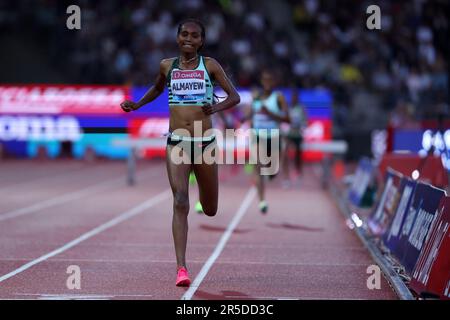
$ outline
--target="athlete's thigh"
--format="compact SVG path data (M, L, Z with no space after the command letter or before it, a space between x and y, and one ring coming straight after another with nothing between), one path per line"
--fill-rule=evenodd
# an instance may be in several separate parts
M190 163L182 163L178 164L178 162L171 157L172 151L175 148L180 148L176 146L167 145L166 150L166 165L169 181L172 191L174 195L178 195L183 194L187 196L188 195L189 181L189 176L192 166Z
M209 164L204 163L200 164L194 164L193 169L196 176L197 181L199 190L200 200L204 206L207 205L216 206L218 201L218 167L217 163Z

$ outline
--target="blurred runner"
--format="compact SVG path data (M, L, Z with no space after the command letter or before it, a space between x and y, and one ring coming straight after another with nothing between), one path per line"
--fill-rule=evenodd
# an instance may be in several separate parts
M287 126L286 130L283 133L282 165L284 173L284 179L281 185L285 188L290 187L292 181L297 179L302 172L302 145L304 138L304 132L308 123L306 110L303 105L299 102L298 89L294 88L292 91L291 106L289 110L289 114L291 122ZM294 163L296 172L292 175L289 166L290 159L289 154L293 148L294 154L295 152Z
M260 79L262 90L254 90L252 104L249 116L251 120L255 135L252 141L256 143L256 147L258 151L258 160L254 171L259 199L259 209L264 215L268 210L268 205L265 196L265 181L268 177L272 178L276 175L266 176L268 175L261 175L261 168L266 165L260 163L259 151L262 147L264 152L269 158L274 157L279 163L280 157L281 144L280 133L280 123L290 121L288 111L288 106L284 95L280 92L274 90L276 84L274 72L268 69L264 69L261 73ZM279 148L274 147L274 139L279 139ZM275 131L270 130L275 128Z

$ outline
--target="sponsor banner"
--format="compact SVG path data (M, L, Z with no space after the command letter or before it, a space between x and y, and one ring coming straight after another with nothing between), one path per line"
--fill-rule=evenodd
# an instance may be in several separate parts
M330 91L326 90L311 90L301 89L299 92L299 100L305 107L309 120L332 120L332 97ZM158 116L160 117L169 116L168 97L168 92L166 88L162 94L148 105L132 113L131 115L138 114L141 116ZM251 105L252 101L252 94L250 89L240 88L236 88L241 99L240 105L235 108L244 108ZM141 99L149 88L147 87L133 87L130 89L131 99L134 101ZM291 90L281 88L279 91L284 94L288 103L291 101ZM218 97L225 97L227 95L223 90L219 89L215 91ZM224 99L223 98L219 98L219 101Z
M332 138L332 96L329 90L316 89L312 90L306 89L301 89L299 92L299 97L300 103L304 105L308 119L308 125L304 132L304 142L313 142L330 141ZM303 154L303 158L307 161L321 161L324 153L316 151L305 151ZM291 102L291 97L292 91L286 89L281 90L285 96L287 101Z
M410 284L411 289L419 295L429 295L438 296L442 299L450 299L450 229L450 197L447 196L442 198L438 209L422 250L420 254L413 272Z
M306 143L321 142L330 141L332 136L332 125L331 120L319 119L309 119L307 127L304 132L304 142ZM303 159L310 161L320 161L323 157L323 153L319 151L303 151Z
M444 117L440 119L430 119L422 120L421 124L422 128L427 129L433 129L433 130L445 128L450 128L450 118L448 117Z
M138 118L129 120L128 125L130 136L133 138L162 138L168 133L169 129L169 118Z
M304 133L304 142L330 141L332 137L332 127L331 114L332 96L328 90L305 90L301 89L299 93L300 102L305 106L308 117L308 125ZM169 118L168 99L168 94L166 90L149 105L142 108L132 113L130 117L141 118L150 117ZM238 88L238 92L241 98L241 102L236 113L240 113L241 110L251 105L252 99L252 94L250 89ZM320 161L323 157L323 153L316 151L304 151L303 158L307 161ZM139 100L145 93L149 87L131 87L131 97L133 101ZM285 89L279 89L286 97L287 101L291 101L291 90ZM218 97L225 97L226 93L220 90L216 90ZM234 129L245 128L243 127L237 127ZM223 98L219 98L221 101Z
M168 93L166 88L161 95L154 100L149 104L135 111L129 113L131 117L141 118L144 117L162 117L169 118ZM149 89L148 87L133 87L130 89L131 97L131 101L137 101L141 99Z
M407 177L403 176L400 182L400 186L399 191L400 197L398 203L394 212L394 216L388 229L385 233L383 237L383 241L386 247L388 247L391 252L395 252L399 239L405 216L409 212L409 208L412 202L413 197L417 183L417 182Z
M91 150L96 156L102 156L114 159L126 157L126 149L122 148L122 150L112 144L112 140L125 136L118 133L127 129L125 118L105 116L99 117L76 117L68 115L53 116L45 115L40 116L0 115L0 141L6 154L18 157L27 157L32 158L42 155L52 158L71 155L77 158L82 158L87 150ZM92 134L87 133L89 130Z
M139 150L139 157L146 157L150 158L155 157L165 157L165 151L166 141L165 134L167 134L169 130L169 117L164 117L162 118L140 118L130 119L128 123L128 129L131 139L138 139L147 138L151 139L160 140L160 143L156 143L154 147L150 147Z
M81 116L77 117L81 128L84 133L95 133L99 134L102 133L128 133L128 128L127 126L128 122L128 118L108 115L109 116Z
M101 85L51 85L0 85L0 114L100 114L125 115L142 114L168 116L168 94L166 90L148 106L129 114L124 114L120 107L120 103L127 98L137 102L149 88L145 87L135 87L129 88L125 86ZM300 102L305 106L309 119L331 119L332 96L328 90L299 90ZM241 88L237 90L241 98L241 105L251 104L251 90ZM292 90L281 89L289 102ZM217 90L219 96L225 96L223 90Z
M30 142L54 146L52 150L57 150L58 144L62 141L76 142L86 134L112 134L127 133L128 129L134 127L129 121L151 117L155 120L141 130L157 130L158 134L163 133L159 125L168 121L169 113L167 89L150 104L132 113L126 113L121 110L119 103L126 99L137 101L144 95L148 88L117 86L87 85L2 85L0 89L0 141L4 150L12 155L30 155L34 154L35 147L30 147ZM305 105L308 116L308 126L305 132L305 142L326 141L331 139L332 124L331 119L331 108L332 98L330 92L326 90L300 90L300 100ZM251 100L251 91L246 89L238 89L241 99L241 105L235 109L239 113ZM322 152L307 152L302 153L306 160L322 160ZM291 90L282 89L289 102ZM218 90L218 96L224 96L224 93ZM158 152L163 155L163 146ZM164 124L165 132L169 126ZM156 120L161 117L166 120ZM93 141L98 140L92 136Z
M388 168L385 178L384 188L380 198L375 209L368 220L368 226L371 232L375 235L380 236L384 234L388 228L396 210L401 196L400 189L400 183L403 176L402 174L392 169Z
M7 156L13 156L19 158L24 158L28 157L27 146L28 142L26 141L4 141L0 140L0 149L2 149L2 153Z
M364 156L359 162L358 167L354 175L352 184L349 190L348 198L351 203L356 206L360 206L363 197L371 181L372 181L374 168L372 163L370 159Z
M436 156L440 156L443 166L450 172L450 129L443 130L429 129L418 129L412 130L396 129L393 135L393 147L394 151L410 151L418 154L424 157L433 147L433 154Z
M331 92L327 90L316 89L312 90L304 89L299 90L299 97L300 101L306 108L309 119L332 119L332 99ZM285 92L286 98L291 102L290 92Z
M422 143L423 131L422 129L408 130L396 129L393 135L393 151L409 151L417 153L422 149Z
M115 141L120 140L125 140L129 138L129 134L125 133L84 133L81 138L77 141L73 143L72 149L72 153L73 157L78 158L82 158L93 155L97 157L102 157L110 159L126 159L129 153L129 148L123 146L119 146L115 145Z
M428 232L441 199L445 194L444 190L439 189L427 184L419 183L416 188L410 208L405 216L401 231L400 232L399 242L396 248L395 254L408 273L412 272Z
M79 159L86 157L103 157L111 159L125 159L129 153L127 148L114 145L114 141L127 138L129 134L108 134L96 133L94 134L82 134L78 140L74 141L63 141L49 140L51 141L40 140L28 141L26 144L26 153L27 157L32 158L43 156L50 158L65 157L69 156Z
M66 141L75 141L79 139L81 134L81 130L79 122L74 116L22 116L0 115L0 141L14 142L21 141L45 141L49 142Z
M126 86L81 85L22 85L18 86L12 85L4 85L0 87L0 114L102 114L113 114L115 115L124 114L120 107L120 103L129 97L129 92Z

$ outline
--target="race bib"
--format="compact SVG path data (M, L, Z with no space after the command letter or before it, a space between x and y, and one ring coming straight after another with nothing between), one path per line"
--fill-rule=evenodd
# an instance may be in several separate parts
M182 96L192 98L199 99L203 98L206 93L206 89L205 74L203 70L172 70L171 83L172 94L175 96Z

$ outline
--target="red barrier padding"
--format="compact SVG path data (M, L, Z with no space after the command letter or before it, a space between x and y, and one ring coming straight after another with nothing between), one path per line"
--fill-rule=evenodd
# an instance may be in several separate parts
M419 180L443 189L447 188L448 184L448 175L446 170L443 165L440 157L428 156L427 158L423 158L415 154L391 153L386 153L383 157L379 165L379 170L381 175L384 176L388 167L390 167L408 177L412 177L412 173L417 169L419 172Z
M128 125L128 130L131 138L137 139L142 138L157 138L161 139L161 146L149 147L141 149L139 155L146 158L152 158L156 157L163 158L165 157L165 141L164 134L168 133L169 123L169 118L166 117L162 118L138 118L129 120Z

